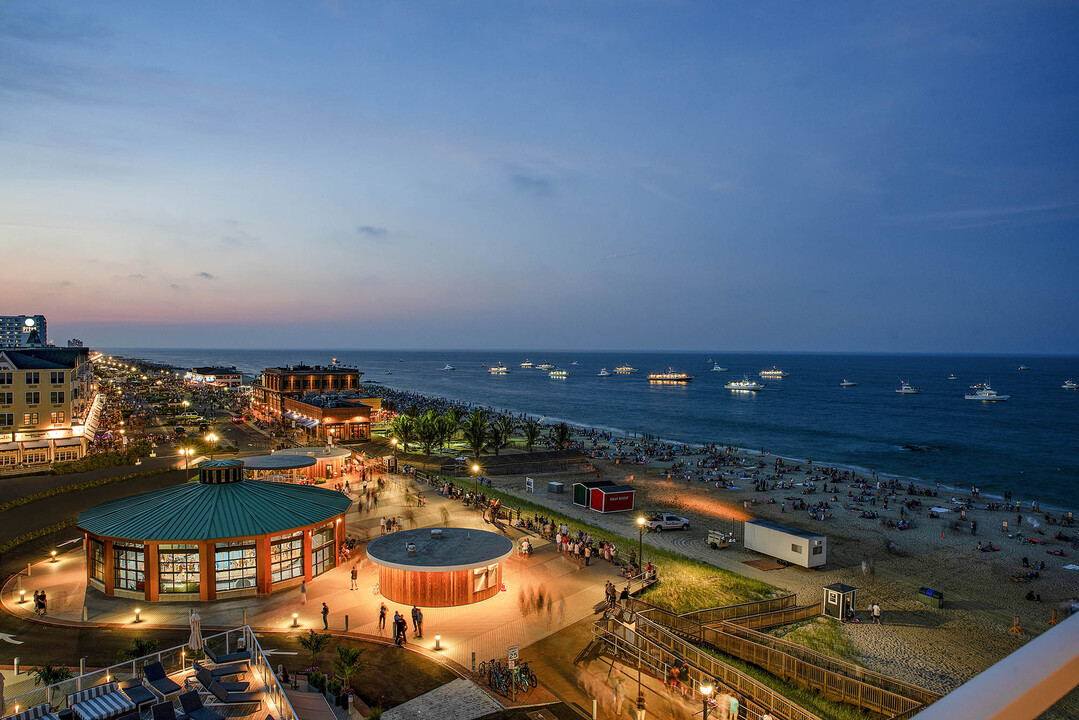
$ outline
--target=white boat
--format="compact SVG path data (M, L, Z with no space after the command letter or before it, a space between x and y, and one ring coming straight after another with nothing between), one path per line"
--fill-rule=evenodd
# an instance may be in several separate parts
M509 368L504 366L500 362L498 365L489 367L488 370L489 373L495 375L502 375L507 374L510 372Z
M958 379L956 375L953 373L949 375L948 380L954 380Z
M639 370L631 366L627 364L627 365L618 366L614 369L616 374L631 374L635 373Z
M579 362L575 360L571 364L572 366L576 366L579 365Z
M1005 401L1009 399L1011 395L1001 395L991 388L989 382L981 384L973 393L963 396L968 400L974 400L986 402Z
M857 383L846 379L843 379L840 384L840 387L853 387L857 386Z
M549 371L549 377L556 379L564 379L568 378L570 374L569 371L562 369L557 369Z
M1079 389L1079 385L1074 380L1070 380L1070 379L1065 381L1061 387L1067 390L1074 390Z
M602 368L600 372L598 373L598 377L608 377L612 376L612 373L608 372L606 368Z
M543 363L535 366L536 369L548 371L553 369L556 367L548 362Z
M727 382L724 387L731 390L750 391L757 391L762 390L765 386L765 384L754 380L750 380L748 377L744 376L742 380Z
M905 381L901 381L901 387L894 392L901 394L920 394L923 390L919 387L914 387Z
M715 372L727 372L729 368L726 368L719 366L717 362L710 371Z
M447 364L441 369L444 371L450 371L455 370L455 367L449 364Z
M533 363L529 360L527 359L519 365L523 369L529 369L533 368Z
M1029 371L1030 367L1025 365L1021 365L1018 369L1020 371Z
M787 377L789 373L781 370L775 366L771 369L762 370L759 374L761 378L782 378Z
M686 383L695 379L687 373L679 371L674 371L672 367L665 372L653 372L648 375L648 381L655 383Z

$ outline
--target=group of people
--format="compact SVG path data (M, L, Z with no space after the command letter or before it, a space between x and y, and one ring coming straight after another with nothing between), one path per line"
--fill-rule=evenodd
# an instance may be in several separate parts
M407 641L408 621L400 611L395 610L391 624L394 644L402 648ZM413 606L411 612L412 630L416 638L423 638L423 612L418 606ZM388 609L385 603L381 603L379 608L378 629L380 633L384 630L387 622Z

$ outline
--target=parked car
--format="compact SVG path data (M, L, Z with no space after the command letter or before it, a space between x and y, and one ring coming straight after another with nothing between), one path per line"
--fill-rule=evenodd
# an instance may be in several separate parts
M690 521L686 518L669 513L663 512L657 512L646 515L645 528L650 531L657 532L661 532L664 530L688 530L690 526Z
M174 428L174 433L178 436L182 436L186 435L186 429L181 425L176 425Z

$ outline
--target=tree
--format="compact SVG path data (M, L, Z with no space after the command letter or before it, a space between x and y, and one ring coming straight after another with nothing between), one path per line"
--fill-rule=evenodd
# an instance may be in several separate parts
M40 667L32 669L27 673L34 677L35 686L39 685L48 686L64 681L72 677L72 673L68 668L60 666L54 667L50 665L44 665Z
M406 414L396 416L389 427L391 431L401 444L403 452L407 452L409 444L415 440L416 423L413 417Z
M337 655L334 661L333 668L334 673L343 679L346 684L351 683L352 678L366 668L367 664L362 658L364 650L360 649L356 649L338 645L336 649Z
M328 634L321 634L317 633L313 630L309 630L307 634L302 634L297 638L300 645L308 654L310 661L310 665L314 666L319 654L329 645L332 637Z
M131 647L119 651L118 655L120 660L133 660L156 652L158 647L158 641L155 639L144 640L137 637L133 638Z
M460 423L460 414L451 409L439 416L437 422L439 430L439 446L444 449L446 443L451 442L457 431Z
M554 427L551 432L551 438L555 442L557 449L563 449L569 444L572 434L568 425L563 422Z
M542 427L539 421L529 418L522 425L526 449L528 452L532 452L535 444L541 434Z
M416 438L423 449L426 456L430 456L432 449L438 444L441 437L442 429L440 425L440 418L434 410L430 410L416 420Z
M509 445L517 425L509 415L502 415L491 422L490 426L491 430L490 434L491 440L490 444L494 451L497 458L500 449Z
M475 409L462 424L462 436L468 446L473 452L473 457L478 459L487 445L490 433L488 414L482 409Z

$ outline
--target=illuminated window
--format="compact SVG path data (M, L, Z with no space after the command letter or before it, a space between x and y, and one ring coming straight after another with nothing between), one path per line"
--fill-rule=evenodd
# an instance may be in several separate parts
M198 593L200 586L200 563L198 546L194 544L164 544L159 546L159 588L161 593Z
M140 591L144 590L145 580L144 548L143 544L124 544L114 543L115 588L125 590Z
M271 540L271 581L275 583L303 576L303 532L299 531L289 535L279 536Z
M317 576L335 567L336 560L334 540L335 530L332 522L312 532L312 576Z
M90 577L98 580L104 583L105 575L104 546L103 541L91 538L90 543Z
M240 541L217 543L215 550L215 585L218 592L229 590L255 587L256 581L256 543L252 541Z
M23 426L35 426L38 424L39 416L38 412L29 412L27 413L23 413Z
M65 417L65 412L61 411L55 411L51 413L51 420L52 424L60 424L64 423Z

